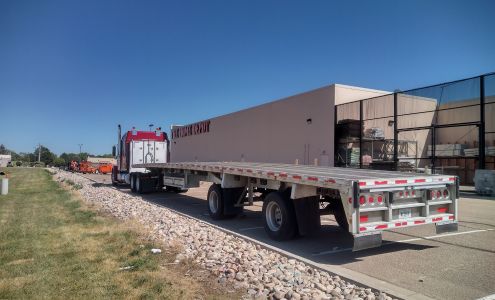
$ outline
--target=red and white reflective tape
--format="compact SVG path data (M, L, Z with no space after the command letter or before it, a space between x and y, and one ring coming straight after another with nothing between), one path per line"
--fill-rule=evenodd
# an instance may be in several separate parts
M379 224L375 224L371 226L360 226L359 230L360 232L371 231L404 227L419 225L428 224L446 221L454 221L454 215L448 215L446 216L439 216L435 217L435 216L422 219L409 221L401 220L397 220L393 222Z
M399 185L414 184L421 183L448 182L455 182L455 177L450 177L448 178L427 178L405 179L389 180L361 181L359 182L359 186L363 187L364 186L370 186L391 185Z

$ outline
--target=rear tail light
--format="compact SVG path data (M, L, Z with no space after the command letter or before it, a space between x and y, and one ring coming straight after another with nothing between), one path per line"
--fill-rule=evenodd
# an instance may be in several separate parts
M444 189L440 190L430 190L431 200L445 199L449 199L450 198L450 194L448 189Z
M359 220L360 218L360 223L364 222L368 222L368 216L366 215L360 215L360 216Z
M413 190L404 190L406 191L402 191L396 192L393 194L395 199L404 198L416 198L417 196L417 192Z
M370 193L368 194L360 195L359 200L360 205L363 206L369 206L382 205L385 203L385 199L383 194L378 194Z

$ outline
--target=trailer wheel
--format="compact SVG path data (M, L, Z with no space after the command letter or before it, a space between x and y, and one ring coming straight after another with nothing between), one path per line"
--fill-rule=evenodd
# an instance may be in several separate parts
M132 192L136 192L135 183L136 178L135 174L130 174L130 187Z
M208 211L211 218L215 220L219 220L225 218L224 211L224 206L223 195L221 187L217 184L212 184L214 185L211 185L208 191L207 199L208 203Z
M116 186L118 184L117 177L117 166L113 166L112 168L111 177L112 185Z
M142 194L144 193L144 178L141 177L140 174L136 174L135 179L135 189L137 193Z
M265 230L269 236L271 238L278 241L288 240L294 237L297 231L297 225L295 212L290 202L290 199L286 199L282 193L278 192L272 192L266 196L266 198L263 204L264 226Z

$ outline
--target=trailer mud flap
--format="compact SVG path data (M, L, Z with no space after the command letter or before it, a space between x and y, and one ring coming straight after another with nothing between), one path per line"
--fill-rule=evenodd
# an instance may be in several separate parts
M354 235L354 240L353 251L358 251L366 249L373 248L381 246L382 242L382 234L380 232L376 233L359 235Z
M456 222L450 222L452 223L440 224L442 223L437 223L436 226L436 234L440 234L448 232L454 232L458 231L458 223Z
M244 207L243 206L237 207L236 204L238 201L243 191L243 188L225 188L221 190L223 191L224 210L224 214L227 215L235 215L243 212Z
M300 235L309 235L312 233L316 234L320 230L321 226L321 222L320 215L318 197L306 197L298 199L291 200L293 202L297 220L298 227L298 231Z

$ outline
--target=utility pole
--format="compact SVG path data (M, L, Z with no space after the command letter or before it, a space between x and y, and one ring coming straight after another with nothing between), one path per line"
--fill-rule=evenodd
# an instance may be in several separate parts
M81 151L83 144L78 144L79 146L79 157L80 161L82 161L81 152Z
M41 145L39 142L38 149L38 162L40 162L41 156Z

